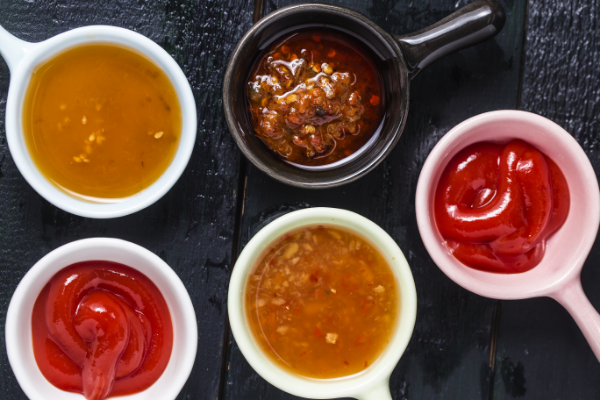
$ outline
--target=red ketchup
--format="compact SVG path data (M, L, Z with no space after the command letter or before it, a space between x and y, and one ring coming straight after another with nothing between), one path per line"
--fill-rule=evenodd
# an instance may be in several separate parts
M539 263L545 251L545 239L558 229L566 219L569 210L570 200L567 182L559 167L549 158L530 145L520 140L515 140L503 145L485 142L473 144L457 154L446 167L440 179L435 196L435 217L438 228L450 252L462 263L474 269L499 273L520 273L531 269Z
M164 298L156 286L145 276L136 270L120 264L104 261L89 261L74 264L58 272L40 293L34 306L32 317L33 349L38 366L48 381L61 390L82 393L88 400L100 400L110 396L119 396L140 392L152 385L161 375L169 362L173 344L173 331L170 313Z

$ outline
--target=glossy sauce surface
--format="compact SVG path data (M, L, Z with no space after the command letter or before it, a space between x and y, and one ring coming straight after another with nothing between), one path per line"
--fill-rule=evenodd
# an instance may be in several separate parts
M170 164L178 147L182 122L179 101L171 81L161 69L148 59L128 49L106 44L94 44L72 48L46 61L34 70L25 96L23 112L23 128L30 155L42 174L59 187L71 195L96 202L114 202L135 194L155 182Z
M34 306L32 317L33 348L37 363L42 373L50 383L63 390L81 393L89 400L100 400L107 397L137 393L149 387L161 376L169 361L173 344L173 328L168 307L158 288L145 276L136 270L120 264L104 261L89 261L74 264L58 272L45 287L39 295Z
M289 162L309 166L331 164L353 154L368 142L381 122L384 108L384 94L379 73L375 65L368 55L368 51L349 37L333 30L321 29L307 29L295 32L271 46L254 66L250 74L247 90L251 123L257 135L275 154Z
M503 145L484 142L471 145L460 152L449 162L440 179L435 196L435 216L437 225L451 253L464 264L475 269L501 273L515 273L524 272L536 266L544 254L545 240L563 224L568 214L570 203L569 189L564 175L552 160L527 143L518 139Z
M279 365L293 373L311 378L326 379L356 374L368 368L379 356L388 344L395 330L399 312L399 289L389 265L373 246L366 240L352 233L335 228L321 226L306 229L290 234L276 242L257 264L249 276L245 291L245 305L246 315L252 333L266 355Z

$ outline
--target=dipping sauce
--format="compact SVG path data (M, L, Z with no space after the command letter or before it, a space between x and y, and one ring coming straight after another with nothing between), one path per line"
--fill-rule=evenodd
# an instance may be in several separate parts
M466 266L480 270L501 273L520 273L531 269L539 263L545 251L545 240L563 224L568 214L570 203L569 189L564 175L552 160L529 144L520 140L515 140L503 145L484 142L471 145L459 152L450 162L440 178L435 197L435 216L437 225L451 253Z
M371 138L381 122L384 108L384 97L380 75L365 48L344 35L332 30L305 29L295 32L271 46L251 69L247 90L251 123L257 135L274 153L288 162L309 166L316 166L334 163L357 152Z
M74 264L60 271L52 278L39 295L35 303L32 316L33 350L39 368L48 381L58 388L67 391L81 393L89 400L100 400L110 396L119 396L140 392L151 386L161 376L169 361L173 345L173 328L168 307L160 291L146 276L128 266L106 261L89 261Z
M179 100L170 80L162 70L147 58L129 49L107 44L92 44L72 48L44 62L33 72L25 97L23 111L23 125L26 142L33 161L45 177L71 195L96 202L114 202L135 194L154 183L170 164L177 149L181 133L182 120Z
M265 354L277 364L293 373L307 377L322 379L335 378L355 374L364 370L376 360L391 340L398 318L400 296L393 273L385 260L369 242L349 232L336 228L319 226L308 228L288 235L276 242L254 268L249 277L245 291L245 308L251 331Z

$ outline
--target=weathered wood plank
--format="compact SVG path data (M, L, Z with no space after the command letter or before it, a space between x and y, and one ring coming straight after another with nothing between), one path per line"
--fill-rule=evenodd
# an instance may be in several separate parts
M198 317L199 341L198 354L192 375L178 398L187 399L215 399L218 394L226 296L230 270L236 199L236 193L240 155L225 127L221 109L222 78L228 55L252 22L253 2L248 0L177 0L99 1L89 0L34 2L15 0L0 0L0 24L23 40L40 41L59 33L80 26L94 24L110 24L132 29L149 37L165 48L182 67L191 84L197 102L199 123L198 138L190 163L180 180L166 196L148 209L127 217L105 221L79 218L59 210L38 196L24 180L14 165L7 147L4 126L4 118L9 72L4 62L0 62L0 399L24 398L7 361L4 338L4 326L7 307L13 292L23 275L39 258L61 245L81 238L103 236L122 238L144 246L162 257L180 276L191 296Z
M307 191L285 186L274 181L255 168L249 166L245 208L242 223L242 242L246 242L264 225L285 212L304 207L325 206L349 209L369 218L381 226L393 237L404 251L414 274L419 302L415 331L406 353L390 379L394 399L448 398L467 399L487 399L489 391L489 343L494 301L476 296L460 288L443 275L430 258L423 245L418 232L414 212L414 198L418 176L423 163L436 142L452 127L467 118L486 111L517 107L525 2L503 2L507 12L507 25L498 37L479 46L459 52L435 63L422 72L412 83L410 110L405 132L391 155L375 170L359 181L339 188L323 191ZM413 2L398 0L344 0L331 2L355 9L371 17L384 28L395 34L415 31L439 20L467 2L444 0ZM289 399L294 398L269 385L251 369L233 342L231 353L227 399L248 398ZM267 2L267 12L290 3L286 0Z
M597 76L600 62L600 4L599 0L562 2L551 0L530 1L525 52L525 63L521 109L537 113L555 121L573 135L583 147L598 174L600 170L600 160L598 128L600 124L600 81ZM591 399L600 397L600 365L573 320L559 304L549 299L535 299L523 301L502 302L497 358L497 369L494 399L521 397L528 399ZM600 244L598 238L582 271L583 288L596 308L600 310L600 292L596 289L600 281Z

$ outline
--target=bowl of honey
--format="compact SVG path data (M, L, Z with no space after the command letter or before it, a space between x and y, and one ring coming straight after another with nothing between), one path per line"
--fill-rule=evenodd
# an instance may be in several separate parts
M416 317L416 290L410 269L402 252L392 238L377 225L365 218L349 211L329 208L312 208L289 213L266 226L251 239L242 252L233 270L229 288L228 309L232 332L240 349L251 366L264 378L275 386L294 395L309 398L354 397L360 399L376 399L389 398L389 378L410 340Z
M11 83L7 100L6 121L7 140L14 162L26 180L40 195L59 208L77 215L93 218L111 218L130 214L155 202L173 186L187 165L195 142L197 121L195 102L188 81L180 68L170 55L150 39L129 30L107 26L88 26L66 32L39 43L29 43L13 37L0 27L0 34L3 39L0 48L11 72Z
M187 290L175 272L159 257L138 245L122 240L106 238L93 238L73 242L56 249L37 262L23 278L12 297L7 312L5 338L9 362L17 380L28 398L35 400L99 400L121 396L131 399L175 399L186 382L195 361L198 337L195 312Z

